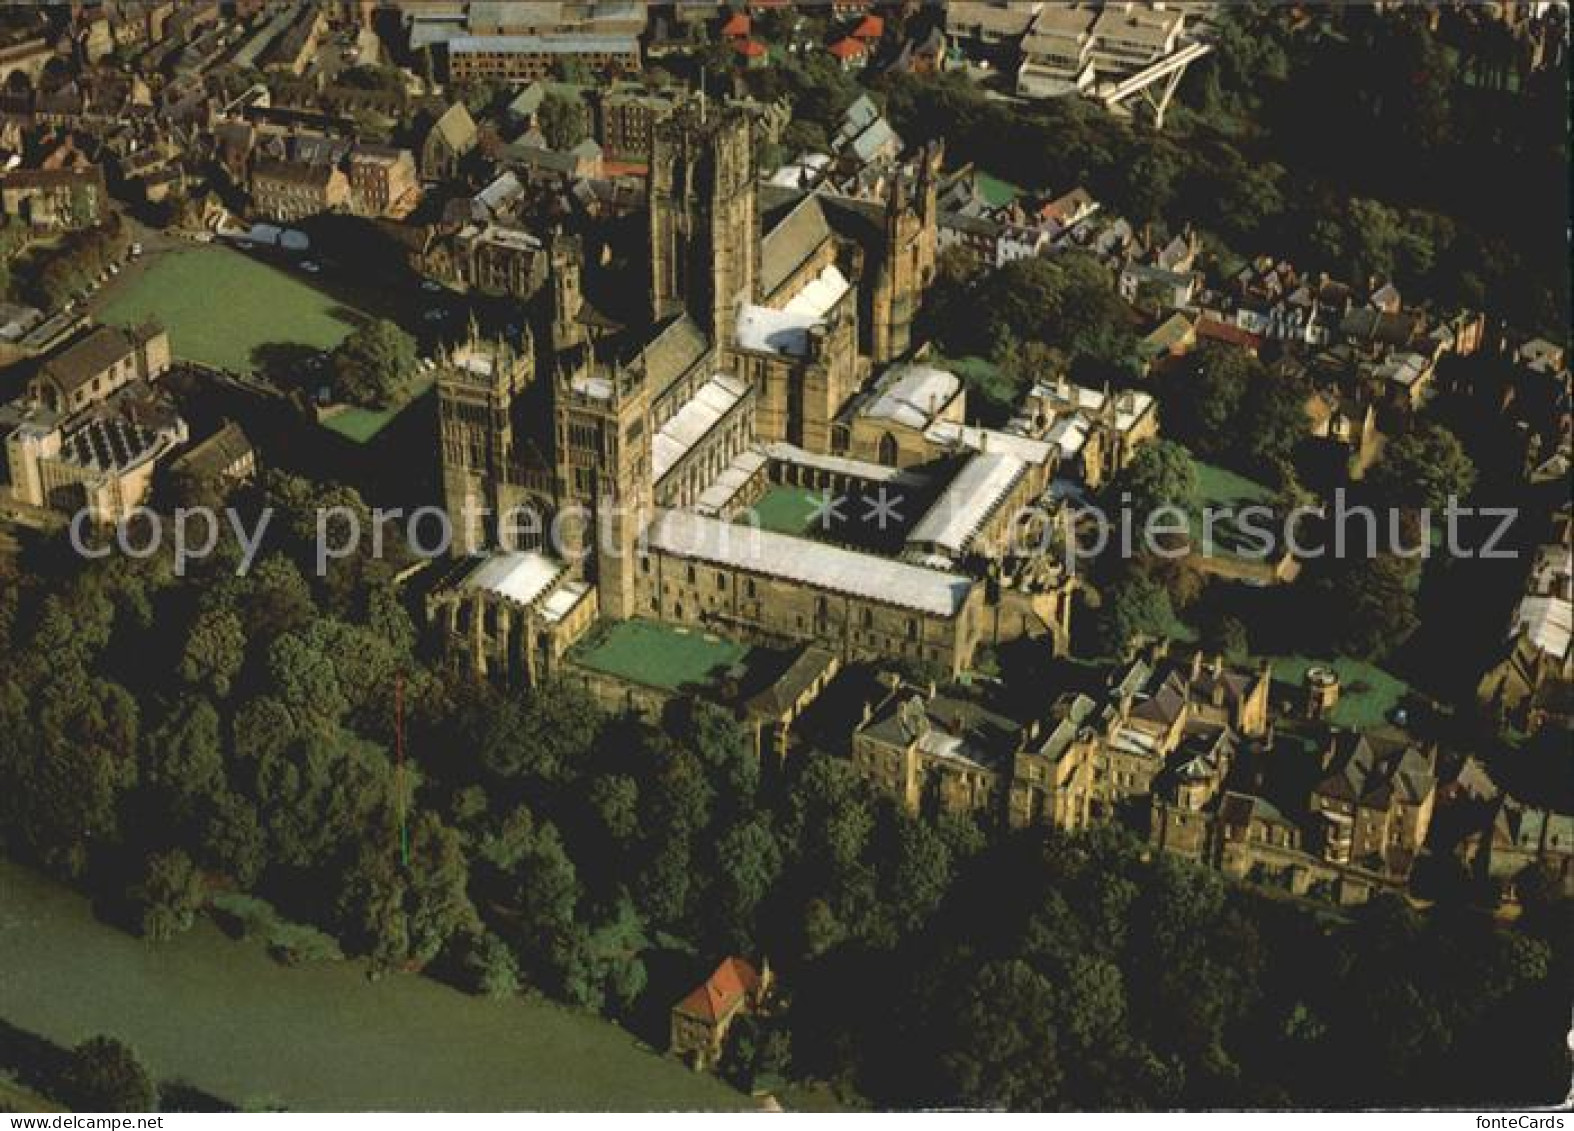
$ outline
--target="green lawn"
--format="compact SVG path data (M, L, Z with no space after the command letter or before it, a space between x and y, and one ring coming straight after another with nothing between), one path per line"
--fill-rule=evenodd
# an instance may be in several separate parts
M763 530L797 536L807 534L814 523L815 512L821 505L823 497L819 490L784 485L770 487L751 509ZM745 515L738 518L739 523L749 521Z
M112 287L98 312L101 322L126 326L156 317L169 331L175 356L238 372L254 368L253 350L263 345L294 345L323 350L335 347L364 316L289 274L228 248L206 245L168 251L135 266Z
M1199 495L1199 512L1192 523L1194 540L1201 546L1204 532L1200 511L1211 510L1217 513L1209 556L1236 556L1234 551L1244 540L1231 513L1252 505L1273 503L1274 494L1271 488L1216 465L1197 460ZM1259 516L1252 523L1259 528L1272 528L1273 523L1264 523ZM1260 542L1254 538L1249 542L1255 552L1260 546Z
M1272 657L1274 679L1299 690L1307 668L1314 666L1331 667L1339 675L1341 686L1340 700L1332 713L1331 721L1340 726L1362 729L1375 727L1387 722L1389 713L1399 704L1409 690L1407 684L1383 669L1366 662L1345 658L1329 660L1295 656Z
M749 647L689 628L681 628L638 619L605 624L572 654L573 661L583 667L653 687L674 691L686 685L707 683L742 660L750 651Z
M355 406L345 407L322 421L323 426L355 442L364 444L369 442L407 407L431 389L436 380L431 373L422 373L410 386L405 396L392 406L376 410Z
M1226 506L1268 502L1273 501L1274 493L1270 488L1217 465L1196 461L1200 501L1204 505Z
M1015 185L991 174L980 172L977 177L978 186L985 201L992 207L1000 207L1010 203L1022 194L1022 190Z

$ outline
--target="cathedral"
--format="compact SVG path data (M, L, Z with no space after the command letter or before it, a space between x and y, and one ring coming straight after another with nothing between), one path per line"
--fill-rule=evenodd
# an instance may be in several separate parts
M1058 449L1050 441L969 427L957 378L913 361L914 321L936 262L938 149L919 152L892 178L881 202L763 188L756 168L753 123L746 114L695 99L656 127L649 173L648 323L631 330L602 315L585 294L586 255L580 238L559 233L549 241L549 303L518 346L472 337L442 360L438 386L443 491L464 560L430 602L432 613L479 671L528 682L546 678L596 618L649 618L761 644L819 641L849 658L909 660L954 674L968 667L978 643L1030 635L1064 646L1069 586L1037 569L1018 585L1003 584L998 564L1011 516L1046 492ZM788 487L846 499L903 498L927 507L904 544L871 547L760 529L749 508L766 493Z

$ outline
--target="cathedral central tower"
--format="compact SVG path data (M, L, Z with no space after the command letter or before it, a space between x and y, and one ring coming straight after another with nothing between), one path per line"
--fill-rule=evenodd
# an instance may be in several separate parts
M649 201L652 274L652 315L659 321L686 311L723 352L732 344L739 304L757 301L760 238L752 121L737 108L708 106L703 97L689 101L656 128L649 177Z

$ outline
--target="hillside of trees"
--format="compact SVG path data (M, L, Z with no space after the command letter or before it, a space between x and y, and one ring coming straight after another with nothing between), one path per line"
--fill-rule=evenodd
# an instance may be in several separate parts
M1512 931L1459 907L1420 912L1382 901L1344 919L1234 887L1215 874L1149 852L1114 829L1068 838L1007 834L963 822L919 823L872 794L842 759L808 756L780 780L764 780L734 719L698 704L661 727L604 715L568 687L501 694L431 663L390 575L399 563L347 557L313 578L308 505L359 505L353 493L274 474L259 499L280 507L268 549L243 578L222 555L179 578L163 556L85 562L53 546L0 581L0 646L11 657L0 682L0 834L5 852L92 892L104 913L156 942L185 929L209 902L252 893L383 971L422 970L483 994L536 992L606 1014L659 1041L668 1008L724 952L770 957L790 995L782 1013L739 1028L724 1068L743 1085L764 1073L825 1080L878 1105L1116 1106L1544 1102L1560 1094L1570 955L1566 906L1535 906ZM393 755L394 702L402 685L411 764L401 770ZM407 863L398 823L409 812Z

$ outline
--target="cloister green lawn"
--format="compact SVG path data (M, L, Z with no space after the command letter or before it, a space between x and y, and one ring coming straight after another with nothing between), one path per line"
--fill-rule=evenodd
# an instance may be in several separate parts
M813 489L786 485L778 485L767 489L751 509L763 530L797 536L807 534L823 501L822 492ZM740 516L738 522L747 522L747 516Z
M751 651L747 646L689 629L682 629L646 620L636 619L606 624L573 651L572 659L584 667L653 687L674 690L690 684L705 684L743 660Z
M254 369L253 350L263 345L292 345L324 350L335 347L365 315L285 272L231 249L212 244L170 250L137 265L114 284L98 312L105 323L126 326L155 317L168 329L175 357L239 372Z

